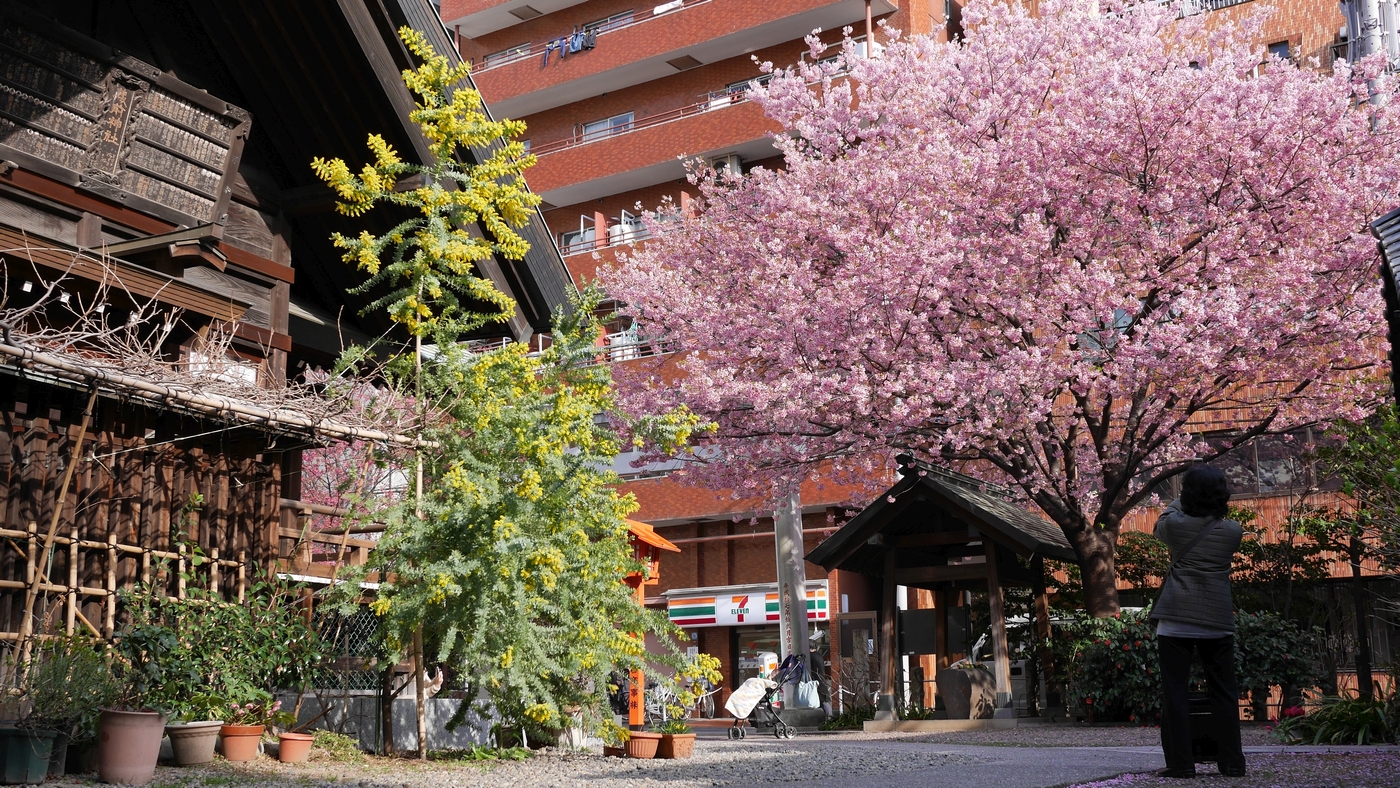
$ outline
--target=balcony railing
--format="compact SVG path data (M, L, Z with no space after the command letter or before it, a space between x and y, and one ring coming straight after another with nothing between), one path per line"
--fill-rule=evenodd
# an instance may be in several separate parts
M529 151L538 157L547 155L588 143L600 141L614 137L737 104L748 100L746 91L731 93L720 91L718 97L711 94L705 100L644 118L609 130L587 133L577 132L569 137L534 147Z
M654 9L638 11L630 21L601 25L596 28L596 35L600 38L606 34L629 28L641 24L699 5L713 1L711 0L673 0L673 2L658 4ZM477 74L534 57L542 58L552 42L556 42L571 35L567 33L506 55L495 57L474 66L471 73Z
M603 346L596 363L613 363L666 355L676 351L675 342L664 338L656 339L647 337L634 327L605 335ZM477 354L483 354L504 348L515 342L509 338L469 341L466 345L468 351ZM527 355L533 357L539 356L552 342L547 335L537 335L538 350L531 350Z
M596 238L575 241L562 245L561 251L564 256L579 254L604 249L650 238L650 231L645 224L637 223L633 224L619 224L608 227L607 242L600 244Z

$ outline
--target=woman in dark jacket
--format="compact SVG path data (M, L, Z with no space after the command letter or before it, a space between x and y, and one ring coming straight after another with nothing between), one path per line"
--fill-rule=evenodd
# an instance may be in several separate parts
M1244 776L1246 767L1241 745L1234 651L1234 621L1230 582L1231 562L1242 540L1242 528L1236 521L1225 519L1231 494L1226 479L1217 468L1197 464L1185 474L1180 498L1172 502L1158 520L1153 533L1169 546L1173 566L1164 581L1162 594L1152 608L1151 618L1156 621L1162 686L1161 740L1167 768L1162 774L1169 777L1194 777L1196 773L1190 738L1188 687L1192 652L1200 652L1216 727L1218 770L1226 776Z

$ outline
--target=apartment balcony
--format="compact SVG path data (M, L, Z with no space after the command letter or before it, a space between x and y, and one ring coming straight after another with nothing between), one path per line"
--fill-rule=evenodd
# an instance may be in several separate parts
M459 30L462 35L471 38L476 38L534 18L580 4L587 0L442 0L442 18L449 29Z
M518 53L479 65L472 75L476 85L497 117L521 118L591 96L618 91L691 68L750 53L783 42L799 39L816 29L831 30L864 23L865 0L767 0L759 4L748 0L675 0L644 11L639 9L627 24L615 24L597 34L596 47L560 58L552 51L547 65L544 61L546 42L538 41ZM873 0L872 13L877 17L894 12L897 6L889 0ZM559 36L572 32L561 28Z
M553 206L564 206L685 177L685 169L680 157L705 157L734 154L747 162L776 155L769 135L782 129L742 93L717 96L668 112L646 117L602 134L578 135L533 148L539 162L525 174L531 189Z

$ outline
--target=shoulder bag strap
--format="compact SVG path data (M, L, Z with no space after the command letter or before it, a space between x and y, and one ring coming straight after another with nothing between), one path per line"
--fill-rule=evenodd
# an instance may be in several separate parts
M1189 555L1194 548L1222 521L1217 517L1201 529L1196 536L1191 539L1180 553L1172 559L1171 565L1167 574L1164 578L1157 594L1153 601L1153 607L1155 608L1165 592L1168 583L1174 575L1179 562Z
M1209 523L1189 542L1179 555L1173 558L1172 563L1172 569L1191 552L1221 521L1219 517Z

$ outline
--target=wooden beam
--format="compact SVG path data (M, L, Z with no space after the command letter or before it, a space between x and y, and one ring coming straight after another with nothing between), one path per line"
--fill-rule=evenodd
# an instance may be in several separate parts
M903 535L896 538L895 545L900 548L908 548L966 544L983 541L983 537L969 535L965 530L955 532L938 532Z
M1047 687L1053 686L1053 660L1049 644L1051 632L1050 616L1044 571L1044 562L1042 557L1038 555L1033 559L1033 570L1037 578L1033 585L1035 616L1035 628L1037 644L1037 654L1040 665L1040 676L1045 680ZM1038 688L1027 687L1028 692L1038 693Z
M948 627L951 604L951 594L945 586L934 591L935 599L935 606L937 610L935 639L936 671L940 671L946 669L950 663L949 646L949 632Z
M876 719L896 719L895 702L899 660L896 642L897 609L896 598L897 583L896 578L897 551L888 547L884 554L884 571L880 627L881 700Z
M291 267L260 256L254 253L230 244L226 241L221 240L216 248L227 257L229 261L250 271L290 284L295 282L295 272Z
M996 706L998 712L1003 709L1012 706L1012 701L1008 649L1006 635L1005 612L1005 601L997 570L997 545L989 539L986 543L988 595L991 623L995 680L997 697Z
M0 181L36 195L48 198L80 211L91 213L109 220L117 224L143 232L154 234L164 233L176 229L175 225L148 215L88 192L32 172L17 168L0 177Z
M984 564L965 564L967 565L914 567L893 570L894 582L899 585L910 585L967 580L984 579L988 576L988 567Z

